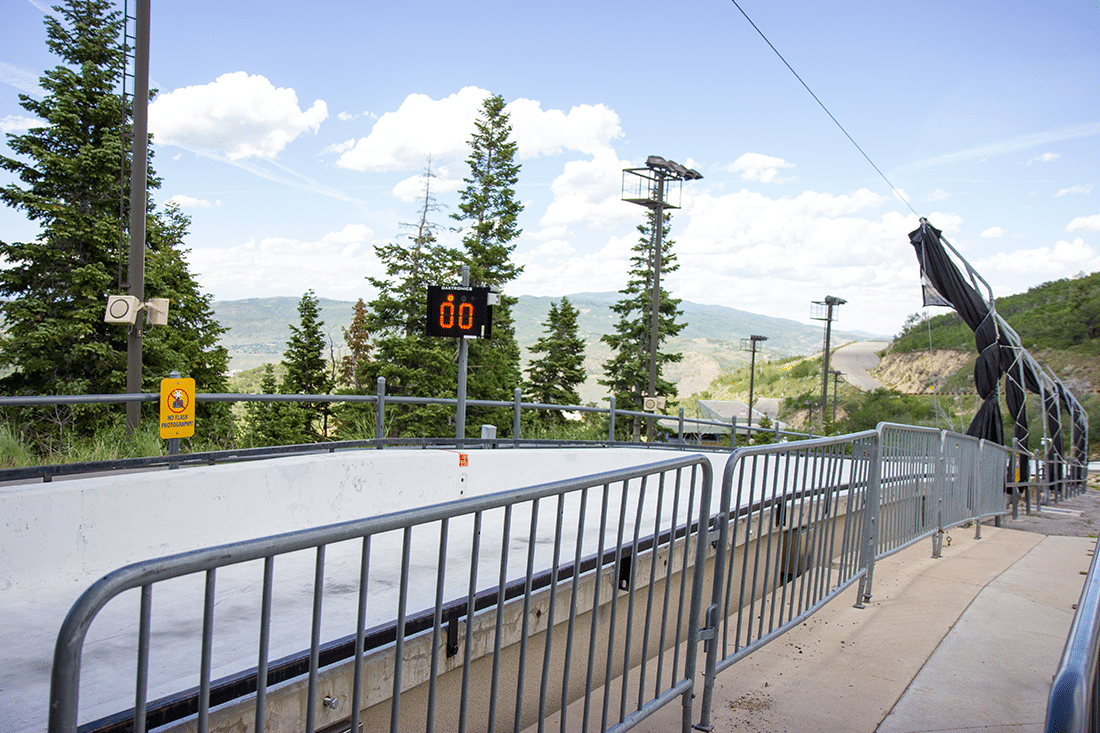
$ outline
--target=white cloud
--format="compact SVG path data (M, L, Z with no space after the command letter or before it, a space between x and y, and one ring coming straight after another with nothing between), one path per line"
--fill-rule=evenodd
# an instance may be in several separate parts
M182 194L178 194L169 198L167 203L174 203L181 209L203 209L222 205L220 200L213 202L203 199L196 198Z
M574 106L568 114L556 109L542 110L540 102L521 98L506 105L506 111L509 115L519 156L525 158L557 154L565 150L575 150L587 154L591 154L609 145L611 141L622 136L618 115L603 104Z
M941 189L938 189L924 196L921 200L927 203L931 203L949 198L952 194Z
M1006 233L1003 228L995 226L985 230L980 233L980 237L985 238L1000 238Z
M582 223L589 229L604 230L616 224L639 218L641 209L621 201L622 170L631 166L625 161L620 161L612 148L603 148L595 151L590 160L572 161L565 164L563 172L550 184L554 199L540 219L540 224L554 233L550 236L563 236L571 225Z
M468 142L488 91L475 87L466 87L454 94L436 101L424 94L409 94L396 111L383 114L374 125L370 134L358 140L353 148L343 153L337 164L356 171L380 171L413 170L421 167L428 155L439 161L463 159L468 155ZM602 104L574 106L568 113L553 109L543 110L538 101L521 98L505 105L520 158L558 154L568 149L591 155L622 135L618 115Z
M781 183L796 180L796 177L780 177L779 168L794 168L795 165L780 158L750 152L742 155L733 163L727 167L732 172L740 172L740 179L768 183Z
M1074 194L1087 194L1091 193L1093 186L1092 184L1081 184L1070 187L1061 189L1053 196L1057 198L1065 195Z
M251 238L242 244L224 249L194 248L189 255L193 271L197 273L204 289L214 294L217 299L252 297L258 293L269 295L299 295L311 288L327 297L353 300L366 295L369 290L363 276L384 276L383 268L373 253L373 230L363 224L349 224L342 229L329 232L311 242L281 237Z
M24 93L37 98L43 97L45 93L38 83L39 74L0 60L0 81L13 87Z
M351 113L345 111L341 111L341 112L337 114L337 119L341 121L349 121L357 118L360 115Z
M47 126L47 123L37 118L18 115L7 115L0 120L0 133L22 133L32 128Z
M1074 218L1064 230L1070 232L1078 230L1082 230L1090 232L1100 231L1100 214L1095 215L1086 216Z
M358 171L378 171L411 170L422 167L427 154L437 159L461 157L465 154L468 140L481 105L490 92L474 87L465 87L458 92L439 100L434 100L423 94L409 94L396 111L383 114L374 125L369 136L359 139L353 148L343 153L336 165Z
M1059 154L1051 152L1047 152L1037 156L1033 157L1026 162L1026 165L1030 165L1035 162L1051 162L1059 158Z
M326 102L317 99L310 108L304 111L299 107L297 95L293 89L276 87L265 77L241 71L222 75L210 84L184 87L159 96L149 107L149 124L157 142L215 153L224 153L231 161L255 157L272 160L290 143L306 131L316 132L322 121L328 117Z
M1055 129L992 142L972 148L915 162L906 167L923 167L961 162L967 160L981 159L1014 152L1049 143L1100 135L1100 123L1095 122L1078 125L1073 125Z
M1093 248L1078 237L1071 242L1063 240L1056 242L1053 246L999 253L979 263L975 268L980 272L991 270L1026 275L1036 277L1081 271L1092 272L1100 269L1100 258Z
M413 202L424 195L424 175L420 174L406 178L395 185L391 192L394 196L407 203ZM463 182L461 178L449 178L449 171L445 168L435 169L431 182L430 191L433 196L439 194L456 191L462 187Z
M355 138L351 138L341 143L335 143L325 147L319 152L319 155L323 155L332 153L341 154L351 149L355 144Z

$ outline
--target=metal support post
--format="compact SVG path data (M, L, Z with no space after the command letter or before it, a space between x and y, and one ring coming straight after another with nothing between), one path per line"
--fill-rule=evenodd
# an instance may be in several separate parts
M150 0L137 0L135 40L134 96L132 101L133 117L132 132L133 136L129 201L130 205L129 234L128 293L144 303L144 267L146 218L148 133L147 114L149 95L149 46ZM127 332L126 391L131 394L142 393L142 356L144 315L139 310L138 319ZM139 428L141 405L137 401L126 403L126 430L131 434Z
M468 345L465 337L459 336L459 345L457 385L456 427L456 445L462 448L465 435L466 401L467 393ZM461 285L465 287L469 286L469 279L470 273L469 266L463 265L461 271Z
M375 436L379 441L385 437L384 429L386 382L385 378L380 376L377 380L377 398L375 407L376 409L376 425ZM381 444L377 447L381 449Z
M514 388L514 403L513 426L513 440L516 445L520 439L521 427L521 405L522 391L520 387Z
M615 421L616 401L614 395L609 396L609 411L608 415L609 419L609 435L608 440L613 443L615 440Z

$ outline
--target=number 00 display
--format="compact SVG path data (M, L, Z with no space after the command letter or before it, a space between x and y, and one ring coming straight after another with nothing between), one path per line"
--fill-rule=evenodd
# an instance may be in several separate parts
M479 287L452 287L428 286L428 297L426 331L429 336L446 337L471 336L488 338L491 334L491 308L488 304L489 288Z

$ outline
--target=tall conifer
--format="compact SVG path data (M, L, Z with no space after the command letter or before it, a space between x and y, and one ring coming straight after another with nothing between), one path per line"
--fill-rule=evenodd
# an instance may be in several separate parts
M534 401L548 404L577 405L581 401L576 389L586 378L584 367L585 343L578 333L578 312L564 296L559 303L551 303L547 319L543 326L545 335L540 337L530 351L543 356L533 360L527 368L528 378L524 386L524 394ZM548 421L561 422L565 419L560 412L545 412Z
M471 284L502 289L522 272L522 267L515 264L512 257L519 234L518 217L523 208L515 193L520 167L515 161L517 145L511 138L511 127L503 98L494 94L485 100L470 140L469 177L463 180L466 185L460 192L459 211L451 216L464 225L463 249L471 272ZM471 399L508 400L512 398L511 390L520 384L520 354L511 313L516 299L502 294L499 305L493 308L492 338L471 341L469 352L468 394ZM506 428L512 420L500 410L472 409L467 424L471 432L477 431L478 418Z

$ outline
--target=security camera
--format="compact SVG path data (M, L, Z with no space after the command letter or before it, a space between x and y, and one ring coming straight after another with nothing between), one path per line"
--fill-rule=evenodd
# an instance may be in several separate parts
M143 305L137 297L126 295L113 295L108 297L108 303L104 317L104 321L108 323L125 324L132 325L136 323L139 311L142 309Z

